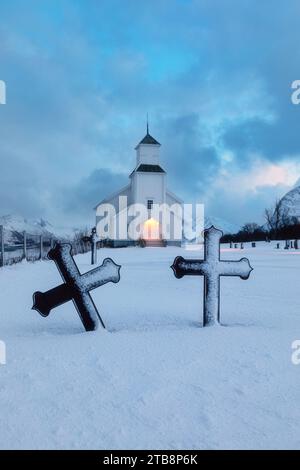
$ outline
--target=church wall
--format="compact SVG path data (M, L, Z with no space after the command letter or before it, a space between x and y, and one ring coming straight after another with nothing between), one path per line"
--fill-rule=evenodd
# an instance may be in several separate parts
M135 183L135 202L147 205L147 199L152 199L156 204L160 204L165 202L165 173L137 173L134 175Z

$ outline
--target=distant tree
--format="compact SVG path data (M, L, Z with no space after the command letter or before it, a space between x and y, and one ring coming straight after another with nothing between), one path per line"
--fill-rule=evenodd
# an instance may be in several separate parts
M296 217L291 217L287 208L282 203L282 201L277 200L272 208L265 209L264 215L266 223L262 226L261 226L255 222L246 222L237 233L227 234L223 235L222 240L221 238L222 243L227 243L231 242L235 243L242 242L267 241L271 239L293 240L300 239L300 219Z
M252 234L257 232L261 230L261 226L254 222L249 222L251 223L247 223L242 226L241 231L242 232L249 234Z
M82 229L76 229L74 232L73 236L70 241L71 241L73 252L73 254L84 253L90 250L91 246L90 242L88 241L91 231L92 230L87 227L86 227Z
M266 240L267 235L268 235L266 231L261 226L254 222L246 223L237 233L233 234L227 234L222 237L222 243L234 242L235 243L240 242L261 241Z
M76 229L74 232L73 236L73 240L76 241L81 241L83 237L91 236L90 235L91 229L90 230L87 226L84 228Z
M276 239L280 230L290 225L292 220L288 213L288 209L282 204L282 200L277 200L274 205L274 206L268 209L265 209L264 215L266 222L268 228L271 236L272 236Z

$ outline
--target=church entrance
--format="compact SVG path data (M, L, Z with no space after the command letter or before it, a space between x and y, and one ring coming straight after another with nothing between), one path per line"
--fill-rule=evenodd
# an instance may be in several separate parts
M161 239L160 232L159 222L152 218L149 218L144 224L143 234L143 238L147 241L152 241L159 240Z

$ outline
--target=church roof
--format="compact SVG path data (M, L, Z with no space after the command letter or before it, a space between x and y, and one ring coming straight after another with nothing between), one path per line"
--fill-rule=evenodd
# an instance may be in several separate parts
M144 138L140 141L138 145L143 144L157 145L161 145L160 143L149 134L149 132L148 131Z
M140 164L138 168L134 171L141 172L152 172L165 173L165 171L159 166L161 165L151 164Z

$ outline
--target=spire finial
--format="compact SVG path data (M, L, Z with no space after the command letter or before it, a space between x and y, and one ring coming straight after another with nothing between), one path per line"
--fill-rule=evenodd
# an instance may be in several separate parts
M149 124L148 115L148 111L147 113L147 136L149 133Z

